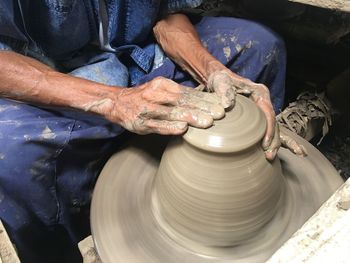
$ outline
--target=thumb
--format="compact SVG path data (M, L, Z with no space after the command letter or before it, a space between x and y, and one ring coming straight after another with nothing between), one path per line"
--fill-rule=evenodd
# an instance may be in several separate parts
M213 91L220 97L222 106L225 108L233 107L235 103L236 95L236 89L230 75L225 72L221 71L220 72L216 72L212 74L209 78L208 83L208 89Z

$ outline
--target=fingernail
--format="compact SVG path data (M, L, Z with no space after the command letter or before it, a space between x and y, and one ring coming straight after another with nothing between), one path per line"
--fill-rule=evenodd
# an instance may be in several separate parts
M230 101L227 97L223 96L221 100L221 103L224 108L225 109L230 107L232 103L232 101Z
M268 149L271 144L271 138L269 137L265 137L263 140L262 146L265 151Z
M175 126L176 129L182 130L186 130L188 126L189 125L185 122L177 122Z
M234 105L235 101L235 91L232 89L227 89L224 96L222 96L222 103L224 108L232 107Z
M273 161L275 158L277 154L277 149L270 149L266 151L265 152L265 156L268 161Z
M307 156L307 152L304 146L302 145L298 146L301 147L295 151L296 154L300 156L305 157Z
M196 121L196 127L203 128L207 128L211 126L212 126L213 122L213 118L210 115L202 114L200 115L199 115Z
M225 109L222 107L218 105L216 106L211 107L210 112L210 114L215 120L223 118L225 115Z
M301 146L303 151L303 156L305 156L303 157L308 156L308 152L304 146L302 144Z

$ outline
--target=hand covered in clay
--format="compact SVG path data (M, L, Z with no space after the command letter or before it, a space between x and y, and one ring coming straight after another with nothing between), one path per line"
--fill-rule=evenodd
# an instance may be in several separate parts
M207 85L208 91L213 91L220 97L222 105L226 108L234 106L236 94L241 94L249 96L264 113L267 121L267 129L262 144L267 159L272 160L274 159L280 146L286 147L296 154L302 156L306 155L305 149L288 136L279 132L279 128L276 122L275 115L270 98L270 94L268 89L265 85L252 82L248 79L243 78L236 75L227 69L216 71L209 76Z
M283 129L285 129L286 128L281 128L279 134L280 134L279 138L280 137L281 144L283 147L288 149L295 154L303 157L307 156L307 152L303 145L302 145L298 143L292 138L285 133Z
M225 114L224 108L220 104L220 99L214 94L198 91L188 87L182 86L166 78L159 77L135 88L125 88L118 92L114 100L114 104L111 110L106 114L106 118L121 125L128 130L140 134L156 133L167 135L173 134L173 135L185 133L189 125L196 127L203 128L209 127L213 124L213 120L222 118Z

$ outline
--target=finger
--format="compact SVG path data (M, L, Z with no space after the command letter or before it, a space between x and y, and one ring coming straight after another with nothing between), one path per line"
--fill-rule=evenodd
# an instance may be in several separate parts
M191 96L189 93L179 94L168 93L163 95L158 94L158 95L152 98L147 98L147 100L150 104L161 105L179 106L184 108L193 109L197 109L202 111L207 114L211 115L213 119L217 120L223 118L225 115L225 109L219 104L215 104L201 99L196 96Z
M225 109L226 108L233 107L235 104L236 95L236 91L235 87L227 85L226 83L222 83L215 87L215 91L217 95L221 98L221 103Z
M216 94L220 97L221 101L221 105L222 104L224 108L233 107L235 103L236 93L236 89L232 79L230 75L225 72L217 72L219 73L215 73L209 78L208 83L209 89L210 89L214 90Z
M281 143L279 133L279 128L277 124L276 124L275 128L275 132L272 140L270 145L266 151L265 152L266 159L270 161L274 160L277 154L279 147L280 149Z
M251 86L252 93L250 98L254 101L259 108L264 112L267 122L267 128L263 142L263 145L264 149L267 149L271 143L273 138L276 120L275 118L275 114L271 101L270 97L270 93L267 87L262 84L258 84L254 83L252 87Z
M238 89L236 90L237 94L244 95L244 96L248 96L252 94L252 91L246 88L242 89Z
M174 121L159 120L155 120L151 119L153 120L145 120L144 122L144 126L148 128L145 129L150 133L155 133L165 135L179 135L185 133L187 130L188 126L186 122Z
M220 101L216 94L211 94L194 90L194 89L182 86L172 81L163 79L157 81L163 84L158 84L156 90L155 88L150 91L146 90L143 95L144 99L153 104L161 104L166 105L181 106L191 108L196 108L210 114L214 119L222 119L225 115L225 109L221 106Z
M186 93L195 97L203 101L205 101L215 104L221 105L221 100L218 96L217 94L213 93L205 92L191 88L183 86L181 86L182 88L182 92L183 94Z
M266 150L269 148L274 137L276 124L275 114L273 108L266 102L256 102L257 106L262 110L266 118L267 123L267 127L263 141L263 149Z
M210 102L206 101L194 96L191 96L191 94L183 94L181 98L181 99L174 103L175 106L179 106L187 108L197 109L209 114L215 119L220 119L224 117L225 115L225 110L222 106L218 104L214 104Z
M159 86L162 90L170 93L177 94L180 96L184 94L188 96L192 96L205 101L209 102L213 104L220 104L221 102L220 98L215 94L201 91L194 88L187 87L170 80L166 80L161 83L163 84Z
M268 149L271 144L274 137L275 130L275 126L276 120L275 122L275 117L274 113L270 110L263 107L261 107L258 105L262 111L263 111L266 118L267 123L267 127L263 141L263 147L264 149Z
M195 127L202 128L207 128L213 125L213 118L210 114L196 109L192 109L180 107L170 107L159 105L152 105L148 105L145 109L140 115L141 118L154 119L166 120L171 121L180 121L185 122Z
M307 156L307 152L304 146L298 143L292 138L289 136L285 134L281 133L280 136L282 146L288 149L293 153L300 156Z
M170 114L169 115L169 120L176 121L185 121L191 125L192 126L200 128L207 128L213 125L213 121L214 121L213 117L209 114L199 110L182 108L180 107L174 107Z

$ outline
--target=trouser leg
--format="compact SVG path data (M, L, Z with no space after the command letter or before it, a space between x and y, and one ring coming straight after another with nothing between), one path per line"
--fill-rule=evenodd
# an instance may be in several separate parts
M117 136L122 130L119 126L113 125L102 119L74 112L68 113L44 109L8 100L0 99L0 217L8 230L11 240L16 245L22 262L80 262L80 256L76 244L89 233L89 207L93 187L98 174L108 157L117 149L118 141Z

